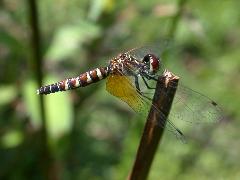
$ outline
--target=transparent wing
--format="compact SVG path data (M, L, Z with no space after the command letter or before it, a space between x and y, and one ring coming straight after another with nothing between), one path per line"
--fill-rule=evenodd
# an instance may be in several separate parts
M152 104L151 100L141 95L137 90L131 81L129 77L123 75L119 75L111 74L107 79L106 88L109 93L117 97L128 104L132 109L138 113L146 115L149 111ZM158 122L160 126L175 134L175 136L181 140L183 142L185 142L185 138L184 136L179 129L177 129L173 123L169 120L168 119L165 125L164 124L164 123L160 121ZM155 110L159 113L160 117L165 118L165 116L158 108L154 106Z
M173 44L171 40L169 39L163 39L165 40L161 40L157 43L149 45L139 47L132 49L127 52L128 53L137 58L141 59L147 54L154 54L159 56L159 57L161 56L163 52L167 51L170 47L173 47Z
M208 97L198 92L186 87L182 85L179 85L177 90L173 104L172 110L170 116L172 118L185 121L191 123L199 124L204 123L215 123L221 120L223 117L222 109L220 108L218 104Z
M214 123L219 121L223 118L223 114L221 109L218 104L206 96L183 85L181 83L178 85L178 89L176 93L170 115L170 119L174 119L196 124L205 123ZM171 41L162 41L159 45L146 46L130 50L128 53L140 60L147 54L151 53L156 55L161 56L162 52L166 51L172 45ZM161 61L161 69L159 73L160 75L165 68ZM154 95L154 91L147 90L146 93Z
M174 46L171 40L169 39L166 39L162 40L157 43L149 45L139 47L132 49L127 52L128 53L134 57L138 59L143 59L143 57L147 54L154 54L159 57L161 57L162 54L168 50L173 48L169 48Z
M175 121L183 121L192 124L217 123L223 119L223 113L221 107L214 101L208 97L183 85L179 83L174 99L169 118ZM150 91L149 89L146 93L147 94L152 95L154 94L154 90Z

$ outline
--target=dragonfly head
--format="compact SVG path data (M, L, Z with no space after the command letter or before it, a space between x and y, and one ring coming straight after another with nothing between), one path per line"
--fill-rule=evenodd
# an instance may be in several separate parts
M149 54L145 55L142 62L146 65L147 69L147 70L150 74L154 74L158 71L160 63L159 58L153 54Z

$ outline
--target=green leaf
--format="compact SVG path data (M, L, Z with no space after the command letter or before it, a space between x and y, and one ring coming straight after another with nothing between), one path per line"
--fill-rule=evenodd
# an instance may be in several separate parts
M11 130L13 131L10 131L3 135L1 139L1 144L6 148L11 148L15 147L20 144L23 140L23 134L19 131L15 130Z
M15 99L16 95L17 95L16 92L15 87L10 85L8 86L1 86L0 89L0 96L1 102L0 100L0 105L4 105L10 102L14 99Z
M56 33L53 39L52 45L51 45L49 50L48 50L46 55L46 59L51 60L59 60L59 61L64 59L70 57L76 53L79 53L79 49L82 45L84 42L88 42L92 39L97 38L100 34L100 30L96 25L89 22L86 22L82 21L81 23L74 25L66 25L60 28Z
M68 132L70 129L72 125L73 114L72 105L70 100L70 96L68 92L64 92L64 93L59 92L59 93L52 94L44 96L44 107L46 111L47 130L49 135L51 139L57 138L62 135ZM36 93L37 88L36 83L31 80L27 80L24 86L24 101L26 105L29 116L30 115L32 124L37 128L42 124L41 119L40 110L39 97ZM49 84L58 80L56 79L48 77L46 83L43 84Z
M52 94L45 96L45 106L46 110L47 126L48 133L50 137L51 138L55 139L68 132L69 132L72 126L73 118L73 113L72 104L69 92L57 92L59 93ZM46 81L50 83L45 83L47 84L52 83L57 81L57 79L48 77Z
M41 117L40 110L39 97L36 92L37 88L37 83L32 80L26 80L23 86L23 100L27 108L26 110L28 114L31 118L30 119L32 124L35 128L39 128L40 125L41 127Z

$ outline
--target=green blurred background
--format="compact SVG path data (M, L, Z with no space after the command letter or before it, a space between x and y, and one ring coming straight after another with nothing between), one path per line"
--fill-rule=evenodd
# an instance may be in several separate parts
M45 96L43 101L36 94L36 90L43 79L43 84L55 82L71 76L75 76L91 68L107 65L109 58L116 53L139 46L160 43L162 38L171 38L175 47L170 49L164 60L167 67L181 77L181 81L187 86L203 93L217 101L223 109L223 121L219 124L203 128L199 131L195 131L195 126L191 124L193 139L187 144L183 144L174 137L166 133L156 155L150 174L149 179L240 179L240 137L239 133L240 103L240 45L240 1L234 0L211 1L205 0L200 1L194 0L147 0L132 1L100 0L46 0L36 1L38 12L36 17L33 0L1 0L0 5L0 179L126 179L132 167L143 127L145 118L134 113L128 106L105 91L105 81L78 90ZM34 27L40 31L40 48L33 37Z

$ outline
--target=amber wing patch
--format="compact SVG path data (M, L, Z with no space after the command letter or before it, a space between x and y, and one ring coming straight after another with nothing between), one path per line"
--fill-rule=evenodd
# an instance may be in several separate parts
M142 98L137 91L135 87L132 83L129 77L120 75L118 75L112 74L108 76L106 84L106 90L112 95L117 97L128 104L133 110L139 113L142 113L148 109L145 102Z

